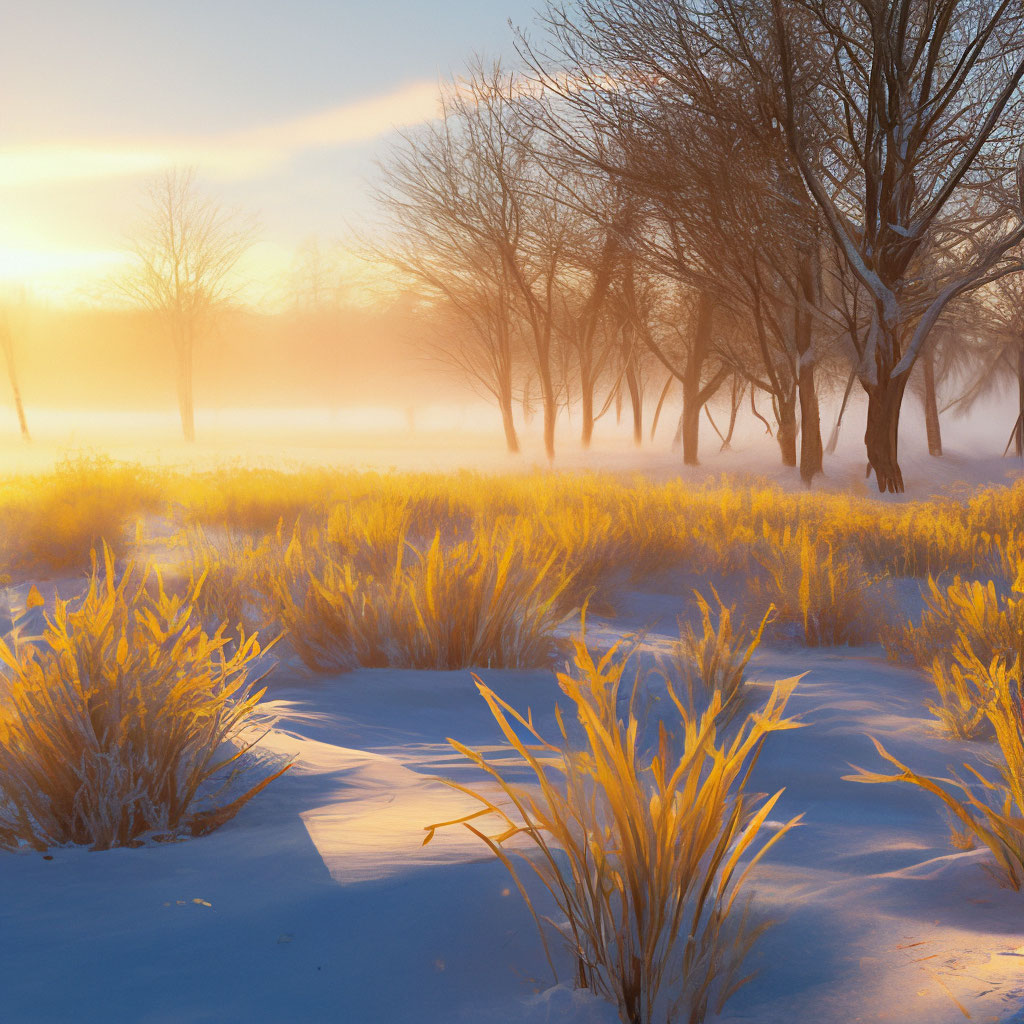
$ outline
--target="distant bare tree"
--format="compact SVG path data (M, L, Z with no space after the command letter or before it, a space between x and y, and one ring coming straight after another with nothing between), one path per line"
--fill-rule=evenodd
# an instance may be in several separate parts
M517 179L529 154L511 140L501 119L477 121L483 113L458 101L458 82L448 86L440 100L441 119L402 133L381 163L382 181L373 195L389 220L382 240L368 245L369 255L399 272L423 295L431 312L431 326L440 328L438 341L430 346L431 355L448 365L497 403L509 452L520 451L513 411L516 364L522 353L513 267L520 264L518 228L495 197L501 195L504 180ZM490 154L490 142L497 143L498 151Z
M172 343L176 367L176 383L182 429L186 441L195 441L194 400L194 358L196 345L207 332L215 315L235 297L236 291L232 276L240 259L254 241L254 224L199 193L194 168L172 170L148 186L145 218L130 237L129 245L132 267L119 283L122 293L158 318Z
M0 309L0 346L3 350L11 390L22 439L26 441L31 440L26 417L17 370L13 336L10 324L10 319L6 309Z
M305 313L337 308L346 288L338 254L335 249L324 246L318 238L311 237L300 243L293 260L290 279L290 299L297 311Z
M512 360L525 356L539 387L546 454L553 459L556 419L564 394L564 376L559 370L566 359L555 320L565 311L557 288L566 271L573 227L567 216L565 203L552 193L552 180L545 170L539 134L523 121L519 80L499 65L474 61L467 75L443 91L441 118L405 135L383 163L383 183L375 195L391 219L391 236L373 248L380 257L421 282L470 322L480 345L470 372L498 397L510 449L516 445L511 419ZM465 351L455 351L455 362L464 362Z
M961 330L970 340L969 349L973 364L964 389L951 405L960 412L966 411L1009 385L1017 391L1017 412L1006 446L1006 452L1012 447L1015 455L1024 459L1024 273L1003 277L977 293L961 314Z

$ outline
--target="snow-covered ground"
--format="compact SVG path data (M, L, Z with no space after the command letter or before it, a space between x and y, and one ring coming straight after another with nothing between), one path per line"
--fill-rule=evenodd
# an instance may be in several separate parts
M457 815L468 804L433 776L471 777L445 738L498 748L502 740L467 672L368 670L332 677L308 677L282 665L271 679L270 695L280 719L262 746L273 755L297 759L294 767L213 836L174 844L97 853L74 849L0 856L0 961L4 986L0 1012L3 1021L283 1022L613 1024L618 1014L594 997L554 985L531 920L503 869L469 834L451 830L422 848L423 825ZM852 763L877 766L869 733L920 770L940 772L968 749L939 736L923 712L926 683L917 674L886 664L878 648L813 651L764 649L756 656L752 678L765 682L807 672L791 705L809 727L770 737L753 783L764 792L786 786L778 817L805 813L805 823L778 844L758 875L756 907L777 922L761 941L752 961L760 974L732 1000L721 1023L897 1021L909 1024L1024 1020L1024 896L1001 889L985 871L983 855L950 851L945 823L935 804L910 787L858 785L840 780ZM670 635L682 597L648 593L624 596L620 619L591 624L591 641L599 646L641 623L651 626L646 647L656 650ZM557 687L550 671L481 673L496 690L552 733Z
M342 1022L354 1024L612 1024L619 1018L608 1004L553 982L531 919L504 870L470 835L450 830L422 848L424 824L455 816L468 805L434 776L471 777L445 738L500 749L500 735L467 672L362 671L335 677L310 677L283 664L271 678L269 695L280 718L262 748L296 764L221 830L201 840L98 853L75 849L0 855L0 1020L15 1022ZM787 787L777 815L805 814L805 823L775 847L757 875L757 911L777 921L754 952L758 975L732 1000L720 1024L892 1022L944 1024L965 1019L1024 1024L1024 896L1000 888L984 869L984 855L951 851L945 820L935 802L910 787L859 785L842 781L851 763L880 768L869 733L917 770L940 774L969 751L937 733L923 707L929 686L919 674L886 664L878 647L818 651L764 646L754 660L754 678L767 682L807 672L791 704L809 728L770 737L753 782L763 792ZM357 468L524 470L543 463L536 445L516 460L501 454L496 438L461 435L447 449L436 437L333 445L326 437L287 445L255 443L240 454L253 463L328 464ZM966 431L935 461L911 435L902 456L910 496L960 492L1020 476L1022 465ZM650 651L667 641L695 580L669 577L618 602L616 619L592 624L591 640L607 644L626 631L647 626ZM640 472L658 479L681 473L679 454L664 443L638 454L626 441L603 440L588 454L564 445L557 468ZM706 432L701 469L683 471L694 483L723 473L754 474L798 487L795 471L780 468L774 443L743 434L733 452L717 453ZM553 733L557 687L552 672L482 672L487 682L519 709L531 708L543 732ZM223 443L169 449L142 442L88 446L120 458L170 465L212 465L229 461ZM851 422L820 486L869 494L857 422ZM0 470L41 469L82 445L53 442L0 450ZM25 586L10 589L13 603L23 602Z

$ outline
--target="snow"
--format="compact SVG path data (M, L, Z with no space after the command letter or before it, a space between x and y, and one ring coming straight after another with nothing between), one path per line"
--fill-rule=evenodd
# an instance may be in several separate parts
M502 740L467 672L365 670L335 677L309 677L283 664L272 678L269 697L279 720L262 745L266 754L297 759L294 767L219 831L203 839L100 853L74 849L0 856L0 884L5 895L0 942L5 981L4 1018L13 1021L329 1021L432 1024L451 1021L610 1024L618 1019L612 1008L589 994L554 985L531 920L505 872L469 834L449 829L424 849L423 826L470 808L465 799L432 777L472 778L446 736L497 751ZM877 648L813 651L762 648L751 675L762 683L807 672L790 705L811 727L771 737L752 782L759 791L787 787L776 817L805 812L806 822L777 845L758 875L756 912L777 919L753 954L758 976L735 997L718 1024L877 1021L941 1024L964 1019L959 1003L977 1020L1011 1022L1024 1004L1024 897L997 887L978 852L952 852L937 806L909 787L858 785L840 780L851 764L878 765L868 733L920 770L940 772L971 749L940 737L923 713L926 684L918 674L886 664ZM591 640L605 645L633 621L657 622L641 656L664 648L685 592L624 594L620 619L592 623ZM559 694L551 672L483 671L485 680L518 708L532 707L542 732L553 730L553 706ZM572 974L564 954L559 965L566 983Z
M423 826L471 808L467 801L434 778L478 779L445 742L449 735L478 748L501 751L502 739L468 673L369 670L317 678L283 663L267 682L277 723L260 745L266 756L295 759L295 765L220 830L200 840L99 853L78 849L0 855L0 954L4 983L0 1017L15 1022L141 1022L326 1021L365 1024L615 1024L618 1013L589 993L572 990L569 958L559 952L560 985L555 985L531 920L505 871L470 834L448 829L423 848ZM860 1021L943 1024L964 1020L1024 1024L1024 896L1000 888L985 870L985 854L954 851L937 803L910 787L842 782L851 763L880 769L870 734L918 771L939 773L979 749L941 737L923 709L928 686L920 674L885 663L880 647L827 650L763 646L752 664L753 678L764 683L806 673L790 705L810 727L770 737L752 783L760 791L787 789L774 815L783 821L803 811L806 821L774 847L757 875L755 912L776 920L752 955L758 975L734 997L716 1024L847 1024ZM447 455L436 437L330 449L330 463L355 468L526 470L544 463L536 446L517 460L496 453L493 435L462 436ZM996 457L989 435L985 458L968 422L943 460L928 459L921 440L908 434L902 462L911 494L958 493L1020 475L1020 462ZM630 629L648 627L643 658L664 650L699 578L668 573L645 589L611 602L616 617L590 621L591 641L605 646ZM703 435L704 466L681 474L696 484L725 473L798 486L796 471L780 468L773 442L753 436L755 425L737 437L735 452L716 453L710 430ZM664 445L637 453L626 444L601 439L593 452L579 453L566 441L557 467L639 473L658 479L680 475L679 456ZM481 671L484 680L520 710L531 708L542 732L553 733L557 685L548 671ZM857 415L851 414L838 452L815 487L868 494ZM286 449L298 464L327 462L323 440ZM42 446L4 466L37 469L64 451ZM215 443L189 451L190 464L221 464L224 450ZM6 595L14 617L24 606L28 586L18 583ZM110 449L117 458L140 458L140 447ZM1007 419L989 409L981 428ZM254 446L244 458L259 463L267 452ZM898 589L909 610L915 599L910 586ZM58 581L65 597L81 582ZM729 602L742 580L721 589ZM0 599L0 632L10 622ZM166 451L153 462L177 464Z

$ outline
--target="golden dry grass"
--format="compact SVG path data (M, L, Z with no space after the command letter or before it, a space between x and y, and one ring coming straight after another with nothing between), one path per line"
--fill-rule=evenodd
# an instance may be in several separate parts
M800 624L805 644L815 647L859 643L871 634L878 617L869 606L868 591L870 582L863 568L861 556L854 550L837 552L835 545L828 540L814 539L806 526L794 532L788 528L780 532L767 531L764 545L758 559L767 573L767 594L778 610L780 621Z
M61 461L51 473L0 480L0 574L16 579L88 569L91 550L105 543L118 553L129 549L138 519L162 509L163 491L159 475L138 466L117 463L102 457L83 457Z
M674 1020L696 1023L720 1009L745 979L742 963L764 926L753 925L743 896L750 873L764 853L801 819L795 816L765 839L766 823L783 791L764 798L746 792L746 783L767 734L798 726L783 714L797 680L777 683L765 707L748 717L729 741L720 734L721 693L715 690L706 711L695 716L670 686L668 692L679 716L678 736L661 726L653 752L644 749L633 699L620 720L619 694L630 651L617 645L596 661L582 638L575 643L575 671L557 675L583 735L582 743L571 742L564 718L558 713L559 735L552 743L539 734L529 713L522 715L477 678L477 685L516 758L533 772L535 786L511 782L498 764L452 739L451 744L495 782L500 796L451 781L447 784L478 801L481 809L456 820L428 825L426 843L439 828L463 825L479 838L509 871L535 918L550 963L547 936L530 894L532 876L549 894L568 923L556 931L576 964L576 982L615 1002L627 1024ZM513 859L519 855L529 872L523 875ZM484 831L485 821L493 821L497 831Z
M699 486L674 480L662 483L597 474L543 474L491 476L468 472L444 474L374 473L320 469L273 470L236 466L205 473L158 472L97 458L66 462L53 474L5 480L0 513L28 515L54 551L75 540L62 529L69 505L87 506L96 513L93 533L116 532L124 516L159 506L179 525L200 524L254 534L271 534L282 520L287 533L298 519L318 526L335 516L334 539L345 539L352 514L371 529L383 526L397 534L401 517L411 539L426 544L439 528L446 537L460 537L508 518L531 522L569 555L599 552L600 561L641 573L673 561L697 562L705 569L746 568L766 537L788 530L832 545L837 551L856 550L868 571L923 576L948 570L965 574L1007 573L1024 541L1024 484L979 490L967 500L939 499L894 505L846 494L785 492L776 486L713 481ZM106 524L99 517L100 506L106 506Z
M302 630L325 605L301 590L282 595L272 576L296 577L282 568L290 536L313 537L324 558L350 571L361 608L369 578L381 595L400 555L409 574L439 537L437 558L447 558L485 534L495 559L510 546L518 548L518 568L528 576L548 566L559 614L574 614L592 594L614 609L617 588L655 575L700 574L711 582L736 574L748 579L754 600L741 611L754 617L769 603L777 604L779 624L792 623L811 646L882 639L895 655L914 638L893 627L871 594L878 576L953 571L1008 580L1020 569L1024 484L980 491L969 499L890 504L843 494L785 492L777 487L714 481L701 486L590 474L543 473L492 477L466 472L442 475L361 473L312 468L290 472L235 467L194 475L89 461L67 464L50 476L10 481L0 498L0 571L20 580L33 573L65 571L86 564L88 548L102 540L129 555L132 520L145 517L158 535L179 530L174 545L188 551L194 579L206 569L208 583L200 602L205 619L278 631L286 605ZM136 557L148 555L159 542L144 535ZM921 665L931 665L935 645Z
M928 593L920 622L887 627L882 636L890 657L913 662L925 669L936 687L938 700L926 702L928 708L951 735L965 740L989 736L992 730L984 709L994 694L992 679L1000 667L1024 659L1024 596L1001 594L994 581L963 580L958 576L942 587L934 577L928 578ZM1015 578L1014 588L1024 594L1024 581ZM1016 562L1008 561L1010 569L1017 568Z
M210 789L248 748L239 743L239 733L253 718L263 693L248 676L262 651L255 635L241 636L233 654L226 655L223 627L211 635L203 630L193 609L202 580L185 597L167 595L158 576L128 567L117 580L111 552L107 548L102 569L95 563L85 596L73 602L58 600L40 640L0 643L0 848L45 848L69 843L89 845L94 849L136 845L148 838L168 839L183 833L204 834L228 820L280 771L230 799Z
M554 555L544 560L532 557L517 544L480 533L473 539L443 546L439 532L424 550L398 539L386 546L393 561L387 566L373 547L338 558L320 534L311 531L294 536L284 557L284 570L276 579L282 621L290 643L308 667L316 671L345 671L359 666L452 669L473 667L522 668L548 664L554 652L554 631L565 616L557 603L568 579L554 569ZM364 569L376 565L378 575Z
M747 667L762 639L765 629L775 614L774 604L769 606L756 629L749 630L742 623L735 625L736 608L725 606L713 586L712 593L717 605L715 613L704 595L694 591L701 619L701 628L699 632L691 625L680 623L680 638L660 672L685 700L690 717L698 715L709 706L713 695L719 694L721 709L718 723L724 726L733 720L748 705Z
M987 847L994 857L997 877L1004 884L1019 892L1024 884L1024 706L1022 702L1021 663L1018 659L1011 666L996 659L991 665L987 681L992 691L982 706L995 738L999 755L975 765L964 762L963 767L967 777L952 771L949 779L920 775L888 752L877 740L873 740L878 753L898 770L895 774L888 775L853 766L857 774L844 777L851 781L866 783L909 783L937 797L945 807L953 824L953 843L959 850L972 845Z

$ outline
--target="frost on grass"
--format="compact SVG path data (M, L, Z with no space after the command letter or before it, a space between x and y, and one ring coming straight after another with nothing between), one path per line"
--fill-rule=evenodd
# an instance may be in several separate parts
M254 720L262 694L249 675L262 651L255 635L241 635L229 655L223 626L211 635L202 628L194 609L202 578L184 595L167 595L158 574L129 566L117 580L111 552L106 549L102 571L95 558L87 592L76 602L58 600L40 640L0 642L0 848L45 848L66 844L88 845L94 849L139 845L143 840L205 834L224 823L285 768L228 798L226 789L237 790L238 769L251 745L240 743L241 732ZM210 789L227 774L220 800Z

